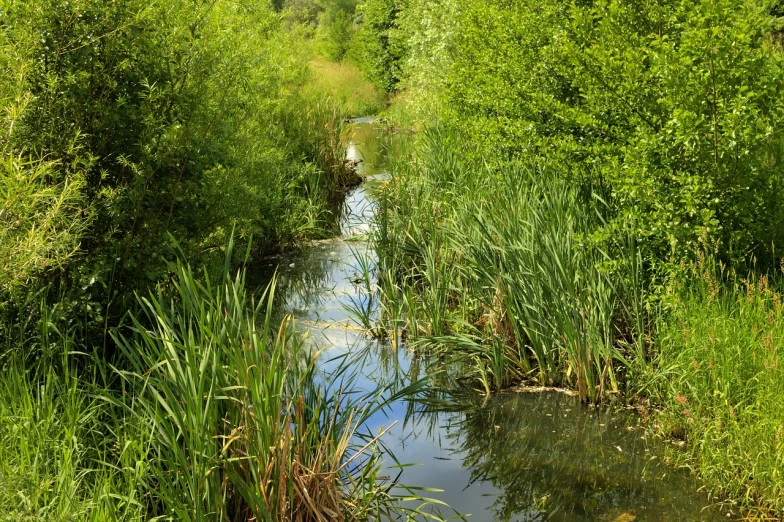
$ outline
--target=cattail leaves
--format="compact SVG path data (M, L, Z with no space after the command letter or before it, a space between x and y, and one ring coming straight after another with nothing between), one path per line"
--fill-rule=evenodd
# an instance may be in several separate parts
M591 235L602 226L600 203L549 169L512 162L493 165L461 154L458 139L446 129L437 128L425 134L421 164L401 164L396 181L381 198L377 245L382 273L388 274L380 285L383 296L382 313L393 312L387 321L405 322L412 348L451 368L457 363L457 376L475 378L487 392L529 379L544 385L573 385L584 400L597 400L620 389L614 367L625 359L616 347L620 292L629 290L621 272L602 268L607 254L591 241ZM640 284L639 278L628 283Z
M150 458L159 463L145 482L147 495L164 515L177 520L225 519L294 520L360 520L397 512L398 500L386 493L376 478L380 469L379 434L365 441L358 431L372 414L391 401L419 392L422 382L392 393L381 389L360 397L325 388L318 376L317 355L310 354L293 329L293 320L288 316L276 328L271 313L274 283L257 303L245 292L243 272L233 277L229 271L214 283L207 276L198 281L189 265L176 264L172 295L160 294L141 299L143 315L133 318L133 335L114 335L131 369L119 373L134 392L130 401L123 403L135 426L150 438ZM347 376L343 384L350 386L352 378L341 365L335 373Z

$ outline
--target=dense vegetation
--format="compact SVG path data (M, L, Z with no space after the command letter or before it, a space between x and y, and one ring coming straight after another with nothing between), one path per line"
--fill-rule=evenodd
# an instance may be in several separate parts
M410 149L381 195L375 241L383 308L379 324L365 323L378 334L407 340L410 348L433 363L429 375L449 387L495 391L520 382L573 387L586 402L619 399L637 405L656 434L688 443L678 462L696 469L713 496L766 516L784 515L782 470L781 274L784 95L780 5L764 0L690 0L657 3L476 0L175 0L164 2L145 0L0 0L0 438L0 515L9 519L144 520L154 517L181 520L313 520L323 516L360 519L400 516L402 507L376 482L381 465L376 440L360 428L378 398L331 395L325 391L289 322L272 313L271 294L259 300L247 292L239 263L334 233L343 193L357 179L342 161L344 118L381 110L386 94L395 97L388 112L395 125L421 131L406 137Z
M247 290L242 262L335 233L345 190L359 180L343 161L345 118L357 111L376 111L384 96L349 63L332 63L340 50L322 49L324 31L343 44L349 40L336 29L355 7L332 5L317 32L291 21L292 8L280 12L264 2L244 0L192 1L0 0L0 455L0 520L299 520L393 518L406 511L377 478L382 465L377 438L362 427L366 417L385 405L377 389L366 396L328 392L309 350L273 304L274 283L262 297ZM341 380L351 387L351 373L340 367Z
M687 441L689 452L677 454L683 464L696 468L712 495L770 515L784 514L780 459L784 411L777 406L782 379L778 353L782 280L779 249L782 242L782 150L784 70L777 5L763 1L726 0L644 3L615 0L593 2L421 1L367 0L360 9L369 17L355 36L367 75L381 87L399 93L389 113L397 123L421 130L411 141L414 157L402 161L382 198L376 243L380 259L379 285L385 298L380 332L409 339L411 347L445 370L453 386L480 386L489 392L521 381L573 387L591 402L620 396L651 415L650 428L664 437Z
M58 284L72 315L101 324L106 316L126 307L125 296L143 280L153 281L162 274L168 234L174 234L190 255L203 257L224 244L232 231L245 242L254 237L253 251L264 253L300 238L324 234L334 219L336 195L350 178L334 150L342 129L342 111L329 100L307 99L308 53L303 43L284 46L279 17L258 2L224 2L193 7L188 1L162 4L143 2L7 2L3 4L2 47L4 125L2 137L4 193L2 217L4 228L2 289L5 294L21 284L28 294L42 270L59 266Z
M39 335L21 346L46 352L34 365L17 352L10 355L2 368L0 418L0 512L3 520L148 520L159 517L168 520L318 520L339 515L348 520L382 519L400 514L399 502L376 480L382 467L376 438L362 430L366 418L385 405L375 390L364 396L330 393L318 378L311 355L298 338L291 322L275 323L271 293L256 302L246 290L242 271L234 278L228 272L214 282L202 275L202 283L190 267L179 262L173 268L173 293L147 295L127 332L113 331L125 369L116 368L97 357L89 359L78 339L58 333L49 322L42 321ZM347 387L353 378L344 375Z

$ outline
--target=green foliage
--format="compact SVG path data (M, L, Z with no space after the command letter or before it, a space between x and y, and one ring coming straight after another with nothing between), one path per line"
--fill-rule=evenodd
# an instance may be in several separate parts
M384 320L402 321L417 348L442 361L463 360L469 376L479 380L489 392L528 378L545 385L566 384L575 386L582 398L594 400L617 390L616 366L623 357L617 346L619 321L629 323L634 314L619 305L620 298L627 298L623 271L603 269L607 254L589 241L590 235L601 226L598 201L587 198L554 172L534 165L502 164L491 166L464 159L468 154L460 145L459 135L436 130L428 133L420 165L401 168L384 194L377 242L384 272L382 292L391 307L400 306ZM624 262L631 252L615 252Z
M336 61L342 60L349 48L353 32L352 21L349 13L341 9L334 9L336 10L326 12L323 21L326 25L328 48L328 56L331 60Z
M694 0L662 3L594 2L433 1L395 4L366 2L388 25L363 26L366 73L371 79L382 68L413 90L404 96L417 126L445 128L433 147L432 132L420 133L420 147L399 170L382 200L377 239L385 326L396 334L401 328L415 349L436 358L440 368L490 390L524 379L575 385L584 398L596 399L609 392L649 393L664 413L656 418L675 435L690 441L693 464L713 491L750 507L781 509L780 410L776 405L782 381L776 354L780 294L757 276L740 285L734 276L704 276L704 244L735 274L754 266L765 274L779 267L776 245L782 243L782 131L784 116L780 6L761 0ZM405 53L379 52L390 41Z
M342 61L351 45L352 39L356 29L354 22L357 4L357 0L287 0L285 4L285 17L291 26L298 25L304 28L306 33L313 38L319 48L319 52L333 61Z
M232 229L243 242L254 238L254 251L263 254L306 237L323 236L335 226L335 201L348 176L338 152L342 130L332 110L313 109L300 92L308 76L308 48L297 35L280 29L280 17L263 3L239 0L205 3L126 0L108 3L91 0L29 2L2 0L0 29L2 105L15 116L5 128L2 140L4 186L2 223L16 223L20 212L26 216L15 231L3 231L1 290L12 281L26 281L44 268L65 268L56 282L64 290L69 316L102 324L107 312L114 318L132 303L131 292L165 274L166 234L172 232L191 255L206 260L225 243Z
M673 455L682 463L694 468L716 496L733 499L762 519L770 515L766 508L774 508L781 514L783 487L780 474L783 464L781 450L784 409L779 398L784 391L784 383L781 344L784 340L780 273L768 277L752 275L742 278L724 273L708 258L703 258L690 267L676 283L670 303L672 314L660 323L655 371L640 383L660 410L654 417L655 425L664 437L688 441L689 452ZM692 281L687 287L682 281Z
M148 467L137 441L126 440L122 446L118 438L123 435L123 422L107 404L101 394L111 394L108 389L100 386L101 379L96 376L84 376L66 367L61 371L57 360L31 368L16 359L2 369L0 422L0 520L75 520L94 521L117 520L138 521L147 520L142 500L135 488ZM73 344L67 340L60 349L74 348Z
M368 78L386 92L394 92L401 77L401 60L405 53L405 39L398 29L398 16L401 9L400 0L367 0L358 7L360 27L354 38L354 44L352 48L352 56L362 68Z
M245 291L243 271L214 280L197 278L189 266L178 262L166 290L140 299L141 315L132 317L132 331L114 333L122 352L117 369L94 359L86 372L83 347L69 331L62 335L45 319L39 323L40 336L13 340L28 349L37 348L45 355L32 362L23 359L18 348L2 360L0 386L0 520L38 519L51 520L227 520L304 521L339 517L346 520L398 520L413 511L383 485L380 474L383 464L379 433L367 433L363 427L369 416L419 389L419 383L394 391L381 388L347 395L327 387L335 378L317 373L316 356L307 351L289 318L278 324L272 313L272 290L257 302ZM351 389L354 377L349 367L340 363L334 372ZM401 491L409 501L420 497L404 486Z
M400 90L406 90L404 103L405 111L394 120L412 118L418 123L428 122L450 112L448 96L444 96L448 88L447 82L453 54L459 46L454 37L457 17L462 5L458 0L434 0L426 2L412 2L399 15L399 29L405 39L406 53L401 65L402 75L400 82Z
M292 21L313 28L320 24L322 29L329 24L332 19L337 13L341 11L350 15L354 15L358 0L285 0L284 4L284 8L290 21ZM327 16L326 20L318 20L322 16Z
M348 60L338 63L319 57L311 60L310 64L311 72L308 82L303 87L303 96L310 100L328 99L339 107L341 116L361 116L377 114L383 109L385 100L384 93L364 77L358 67Z
M17 298L34 283L36 278L47 271L65 265L77 250L85 225L85 198L83 194L84 180L82 173L75 173L67 179L58 181L60 164L56 160L44 159L28 151L16 149L13 145L19 125L31 100L30 94L24 91L24 70L19 70L19 77L6 79L0 86L0 104L5 110L0 122L0 296ZM10 45L0 34L0 52L11 52Z
M75 176L71 179L59 184L48 183L57 165L51 162L39 161L3 152L0 165L0 295L12 296L30 290L24 286L33 284L36 277L48 270L64 266L78 249L80 236L84 226L82 215L83 202L81 178Z
M498 152L507 157L534 155L562 168L576 182L590 181L606 187L616 216L608 231L614 231L634 219L640 240L654 255L679 257L702 237L721 240L724 255L739 260L753 249L763 256L773 242L780 242L780 143L776 131L782 121L780 49L769 37L773 20L760 3L729 0L636 5L611 1L588 5L548 3L529 5L500 2L470 2L462 9L455 32L447 98L456 112L454 120L474 142L498 144Z

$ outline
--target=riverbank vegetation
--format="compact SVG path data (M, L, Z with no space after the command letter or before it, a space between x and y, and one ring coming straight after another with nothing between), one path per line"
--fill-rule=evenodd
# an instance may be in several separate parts
M399 93L406 105L393 108L421 129L381 197L376 241L383 306L379 331L407 339L409 348L429 357L454 386L497 390L519 382L574 387L584 400L599 401L615 397L638 405L658 435L687 442L679 463L695 468L713 497L766 516L781 516L781 433L784 416L775 399L783 379L778 360L782 227L782 130L784 114L779 8L771 2L734 0L639 4L611 1L588 4L367 0L361 9L370 17L357 35L366 74L381 87Z
M375 242L383 310L374 332L397 339L432 363L429 375L449 387L494 392L520 382L573 387L584 401L620 400L637 406L657 435L685 443L676 462L694 468L713 497L761 516L782 517L782 483L781 332L782 154L784 111L780 5L762 0L695 0L655 4L426 0L116 1L0 0L0 423L0 512L9 519L143 520L242 519L286 520L395 518L406 513L381 484L379 440L360 429L367 414L385 405L376 398L327 394L290 322L271 314L271 295L251 297L237 264L335 233L343 195L357 178L342 162L346 118L382 109L385 96L393 96L392 123L416 128L390 182L382 184Z
M310 75L307 45L281 31L279 17L266 7L236 2L194 9L187 3L120 2L107 6L87 1L64 4L57 2L8 2L3 5L3 128L4 224L3 259L3 292L10 292L21 283L28 294L45 267L57 267L58 291L65 292L72 314L98 323L124 309L129 294L140 281L153 281L165 270L166 236L173 233L188 255L205 259L226 243L229 233L246 242L255 237L251 250L262 255L303 238L328 234L336 213L335 204L344 185L352 179L335 147L343 131L343 110L330 98L304 97L303 89Z
M316 357L297 335L292 320L273 311L274 283L261 295L245 285L243 262L336 233L345 190L356 183L356 174L344 165L346 118L380 103L381 96L355 73L356 99L348 94L349 85L322 79L319 68L353 72L352 65L328 62L306 27L292 23L284 6L241 0L152 2L144 0L0 1L0 352L0 520L360 520L404 517L412 510L384 484L380 436L362 427L367 417L402 396L373 389L366 395L330 390L317 370ZM341 381L351 388L351 370L339 367ZM409 502L418 495L397 485Z
M380 518L397 511L397 500L383 489L378 477L381 463L376 438L360 431L365 418L384 405L374 392L362 397L329 393L315 374L314 360L295 335L290 320L278 325L273 322L271 293L255 302L244 288L244 274L200 282L191 267L181 263L173 267L171 292L140 297L140 316L132 315L128 333L113 333L127 369L121 369L83 352L78 340L42 319L37 338L17 341L20 347L45 353L32 366L17 349L4 363L2 378L0 505L4 520L148 520L159 516L171 520L313 520L338 514L348 519Z

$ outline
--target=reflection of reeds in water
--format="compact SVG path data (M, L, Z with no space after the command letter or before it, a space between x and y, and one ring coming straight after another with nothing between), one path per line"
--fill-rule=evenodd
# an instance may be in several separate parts
M345 260L335 251L341 244L333 241L322 241L307 245L288 255L273 257L264 261L266 266L253 267L249 273L251 281L250 286L260 293L275 276L276 281L275 316L280 320L285 313L314 312L324 308L324 302L334 296L333 291L337 279L343 279L345 270Z
M375 267L367 248L362 252L356 248L351 250L357 272L352 279L355 291L347 294L348 302L343 303L343 307L359 325L371 334L378 337L376 317L377 311L376 301L377 297L377 289L372 281Z
M496 520L549 521L575 521L616 520L625 513L645 521L694 520L718 520L718 514L700 511L701 505L694 505L695 482L659 463L646 451L629 415L582 407L577 399L557 392L505 394L480 402L475 398L457 399L447 438L452 449L463 456L463 465L471 470L473 481L490 482L502 492L492 506Z
M388 127L374 123L352 124L350 134L351 140L359 157L363 161L359 166L359 173L364 176L378 175L386 172L391 159L405 149L407 142L404 135L394 134L390 132Z

